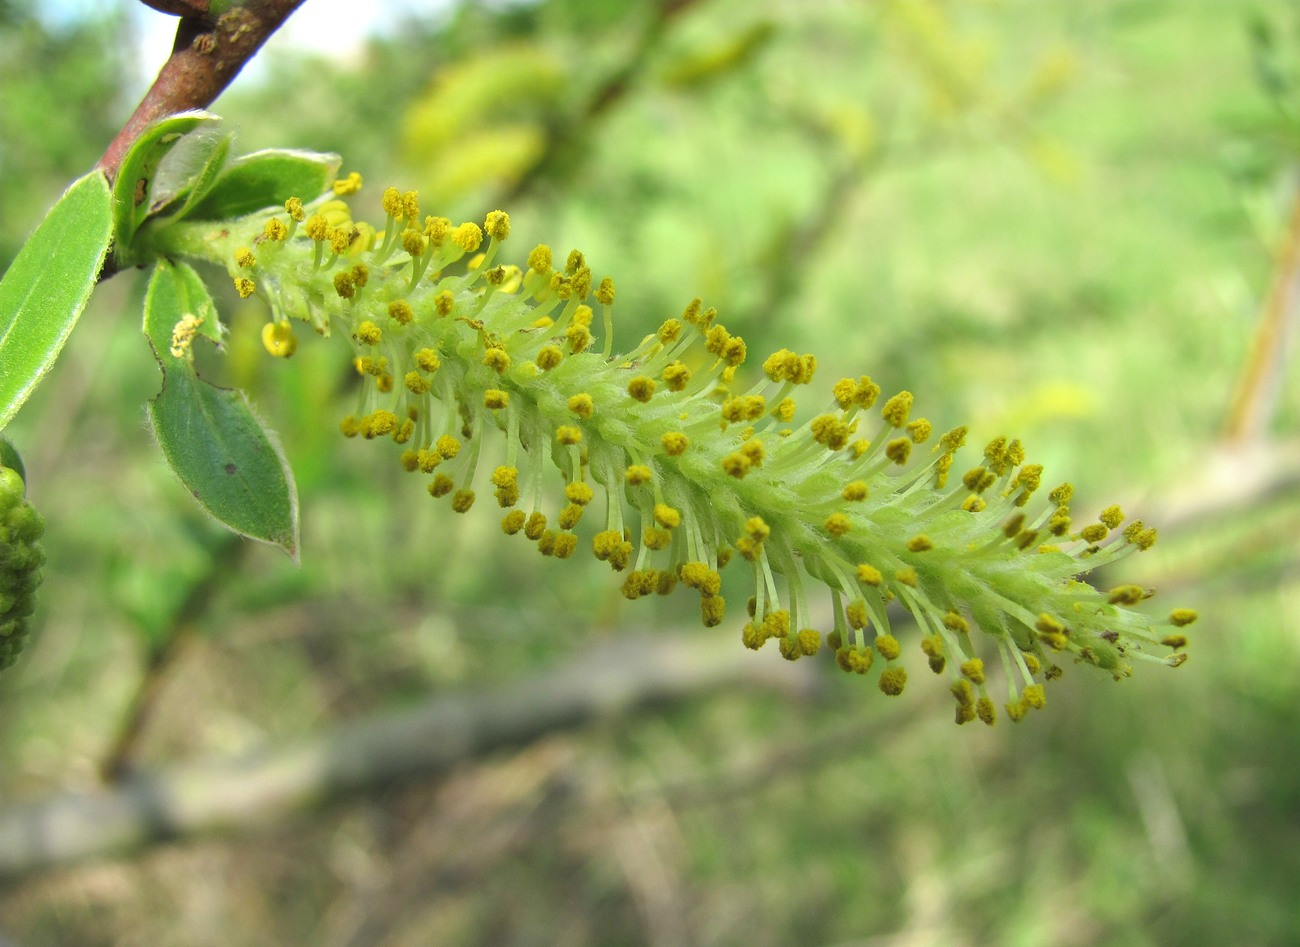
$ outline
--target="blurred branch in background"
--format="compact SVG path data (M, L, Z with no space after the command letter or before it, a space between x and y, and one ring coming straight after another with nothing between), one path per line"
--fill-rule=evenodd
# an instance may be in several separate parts
M182 602L159 635L143 635L147 643L143 674L118 725L117 731L100 765L100 776L107 782L117 782L127 773L137 755L141 739L154 712L169 672L175 665L186 645L196 635L216 593L232 581L252 542L234 534L223 531L214 538L208 551L210 556L208 569L194 581Z
M601 118L626 97L650 58L668 34L672 21L693 6L699 0L659 0L653 8L635 44L625 58L620 62L593 88L584 104L571 116L550 129L545 146L537 160L526 168L513 183L502 191L497 200L496 205L512 206L547 179L562 176L575 151L594 131Z
M1290 207L1285 228L1277 238L1270 283L1225 426L1224 438L1236 448L1265 439L1278 407L1290 347L1300 312L1300 175L1300 114L1296 107L1300 77L1300 6L1283 4L1271 9L1262 6L1246 15L1256 88L1269 107L1250 116L1243 138L1248 150L1247 175L1257 187L1263 185L1273 189L1283 180Z
M399 780L423 778L499 747L532 739L544 733L634 711L659 702L680 701L725 687L747 685L805 694L815 685L813 662L791 668L783 662L756 660L728 637L680 638L628 636L590 651L562 667L542 671L527 680L497 689L436 697L416 709L352 722L326 735L291 746L269 748L235 759L209 760L134 774L115 789L72 793L0 811L0 876L22 874L88 857L140 847L151 842L213 830L265 825L312 804L348 793L365 792Z
M1297 294L1300 289L1300 185L1293 189L1291 209L1286 230L1277 252L1268 295L1251 343L1249 356L1240 378L1226 426L1225 437L1229 443L1239 445L1264 439L1275 414L1286 366L1289 343L1294 336L1297 319L1300 315Z

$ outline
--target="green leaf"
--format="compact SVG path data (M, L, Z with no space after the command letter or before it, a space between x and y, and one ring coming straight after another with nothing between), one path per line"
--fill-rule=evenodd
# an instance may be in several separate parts
M105 174L97 170L75 182L58 201L19 252L0 282L0 430L4 427L53 364L92 292L110 243L112 220L111 196Z
M219 345L222 339L222 330L218 312L205 283L196 271L187 263L160 261L156 266L147 291L144 330L154 348L155 353L165 376L174 362L190 363L188 358L178 358L170 353L174 325L187 314L200 318L199 333Z
M183 215L187 220L211 220L238 217L272 206L282 206L287 199L295 196L307 202L324 193L334 179L341 162L339 155L292 150L265 150L244 156L231 163L206 195Z
M0 467L7 467L16 471L25 482L26 478L25 469L20 455L17 450L8 439L0 435Z
M172 354L174 327L187 315L216 314L205 286L189 267L161 261L156 266L146 295L144 328L164 374L163 390L149 403L148 414L156 438L170 467L207 513L236 533L276 545L296 559L298 532L296 488L287 461L241 391L216 387L201 379L194 370L191 353Z
M208 194L223 172L232 146L233 136L227 133L218 136L215 140L201 148L197 164L191 167L173 168L170 160L164 163L157 178L161 187L164 174L169 171L179 177L166 207L159 211L164 214L174 213L177 217L181 217Z
M126 254L137 229L149 214L158 167L164 157L186 135L204 125L214 126L221 119L207 112L193 111L170 116L148 127L132 145L122 160L113 189L113 231L119 254ZM213 138L214 147L228 138Z

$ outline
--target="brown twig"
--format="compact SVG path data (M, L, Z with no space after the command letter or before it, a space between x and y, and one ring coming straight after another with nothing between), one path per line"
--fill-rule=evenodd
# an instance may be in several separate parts
M146 5L162 13L178 16L204 17L208 15L210 4L209 0L140 0Z
M265 42L305 0L238 0L219 16L211 16L208 0L143 0L150 6L161 11L181 16L172 53L133 114L110 144L97 165L112 180L131 145L147 126L165 116L210 105Z
M1300 310L1296 297L1300 282L1300 184L1295 189L1287 232L1279 249L1267 302L1254 336L1250 354L1240 380L1225 430L1225 440L1236 443L1258 440L1264 433L1275 410L1283 370L1288 324Z

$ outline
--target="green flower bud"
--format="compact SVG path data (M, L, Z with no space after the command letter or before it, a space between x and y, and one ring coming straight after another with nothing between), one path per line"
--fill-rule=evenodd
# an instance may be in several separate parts
M29 619L35 608L36 600L35 593L41 578L40 570L46 559L38 542L44 530L44 520L24 498L24 484L19 472L12 467L0 466L0 671L16 662L28 636Z

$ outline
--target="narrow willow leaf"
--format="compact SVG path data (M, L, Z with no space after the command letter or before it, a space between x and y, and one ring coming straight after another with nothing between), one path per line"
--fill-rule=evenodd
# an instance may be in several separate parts
M208 220L242 216L264 208L282 205L288 198L297 196L306 202L324 193L334 178L341 162L339 155L295 150L266 150L247 155L231 163L204 198L184 213L187 220Z
M297 554L297 497L291 471L275 440L257 417L243 392L220 388L203 381L195 371L190 348L195 334L207 334L198 319L216 321L215 310L205 287L191 269L163 261L157 264L146 295L144 328L164 373L163 389L149 404L150 425L170 467L203 508L233 532L278 546L295 559Z
M156 123L144 131L123 158L113 189L113 233L120 254L128 252L136 231L149 213L158 167L163 158L186 135L203 125L214 125L221 120L210 113L195 111L171 116ZM225 140L217 137L214 144Z
M0 282L0 429L8 422L54 362L93 290L110 242L112 222L111 198L106 177L98 170L78 180L65 193L26 242Z

